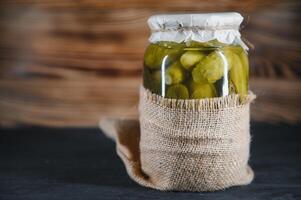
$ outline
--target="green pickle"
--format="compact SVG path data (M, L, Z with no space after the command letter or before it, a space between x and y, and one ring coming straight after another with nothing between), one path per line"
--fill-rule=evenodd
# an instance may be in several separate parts
M157 71L152 72L148 69L144 69L143 74L143 85L147 88L154 93L159 94L161 93L161 84L162 86L161 77L161 71L159 70L155 70Z
M245 76L247 84L248 86L249 72L249 62L248 57L245 51L243 51L237 55L240 57L241 62L243 66L244 71L246 76L246 78Z
M248 81L249 75L249 62L247 54L243 48L239 46L228 46L223 48L225 52L226 51L230 51L238 56L239 56L239 58L242 64L246 74L246 78Z
M165 73L165 83L168 85L177 84L183 82L185 80L186 74L185 70L182 66L180 62L176 61L175 63L171 64L171 66L169 66Z
M241 47L237 46L227 46L229 47L224 47L224 52L227 52L228 54L232 54L230 61L229 59L230 71L230 80L231 82L229 86L233 87L230 91L231 93L231 90L235 89L235 93L239 94L243 97L248 94L248 89L249 69L249 63L248 58L246 53Z
M235 88L236 93L241 94L239 95L243 96L247 95L248 90L247 85L247 81L246 76L247 78L247 73L239 57L235 54L233 62L235 62L235 64L230 71L230 79L232 82Z
M201 61L205 56L205 54L199 51L188 51L186 52L181 56L180 61L183 67L188 70L191 70L193 66Z
M217 92L213 84L207 83L203 83L199 84L194 82L195 81L191 81L189 84L190 98L193 99L210 98L216 97L217 96Z
M188 90L186 86L182 84L177 84L170 86L167 91L166 97L168 98L177 99L187 99L189 98L189 94Z
M144 65L151 69L161 69L161 66L163 62L164 58L166 58L166 62L168 63L174 59L176 59L179 53L180 48L181 50L181 46L182 45L169 42L168 42L161 43L163 42L156 44L151 44L147 47L144 58Z
M235 54L231 51L229 50L225 50L222 52L226 59L228 66L227 66L229 71L230 69L231 71L232 66L235 64L233 56L234 58Z
M221 78L224 74L224 62L221 56L219 51L214 51L207 56L198 64L196 66L193 70L192 73L193 80L197 83L214 83Z
M161 64L163 60L167 53L164 48L162 48L159 46L155 44L150 44L146 50L146 51L145 55L144 60L145 65L151 69L159 69L161 68Z
M144 58L143 83L144 87L148 89L152 92L161 96L174 99L196 99L211 98L234 94L238 94L243 98L248 92L249 64L247 54L243 48L237 45L231 45L223 44L215 40L207 42L201 43L195 41L191 41L186 43L160 42L154 44L150 44L147 49ZM225 90L225 83L229 90Z

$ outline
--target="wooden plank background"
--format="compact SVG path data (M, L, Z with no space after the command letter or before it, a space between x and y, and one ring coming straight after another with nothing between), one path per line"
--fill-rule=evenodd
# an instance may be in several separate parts
M1 0L0 5L0 125L5 126L12 126L20 124L54 126L96 126L100 118L104 116L117 116L127 118L133 118L137 116L138 90L141 78L143 52L148 42L149 31L146 22L147 18L153 14L166 13L211 12L220 11L237 11L243 14L245 20L242 30L243 36L256 47L250 51L251 69L251 87L258 97L252 109L252 119L256 121L273 122L297 123L301 121L301 67L301 40L300 36L301 32L301 1L293 0L284 1L276 0L247 0L243 1L235 0L205 0L201 1L195 0L126 0L79 1L59 0L50 1L16 0Z

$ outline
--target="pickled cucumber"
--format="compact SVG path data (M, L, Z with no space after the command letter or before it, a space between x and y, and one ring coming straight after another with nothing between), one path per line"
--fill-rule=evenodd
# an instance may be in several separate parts
M243 66L244 72L245 70L246 77L246 81L248 81L249 77L249 62L248 57L246 53L246 52L243 51L239 54L238 55L240 58L241 62Z
M143 76L143 86L154 93L168 98L179 99L197 99L218 97L230 94L240 94L241 97L247 95L248 89L249 65L246 51L241 47L237 45L226 45L216 41L212 41L201 43L192 41L187 43L163 42L159 42L154 44L150 44L145 53ZM228 84L227 86L229 90L224 95L224 84ZM224 68L228 65L227 70Z
M230 71L230 79L233 84L235 88L236 93L241 95L242 97L246 95L247 95L248 90L247 81L247 76L248 72L245 69L238 55L234 54L233 58L233 62L235 63Z
M233 62L234 58L233 59L234 53L232 51L228 50L225 50L222 52L225 57L228 64L228 70L230 70L235 63Z
M151 69L160 69L163 58L167 55L164 54L164 49L159 46L155 44L150 44L147 48L145 53L144 60L144 64Z
M178 61L169 66L165 73L165 82L167 85L176 84L183 82L186 76L186 72L179 61Z
M213 83L220 79L223 76L224 72L224 62L221 56L219 51L214 51L207 56L203 59L202 59L200 63L196 65L197 66L193 69L192 74L193 80L197 83Z
M191 70L193 66L202 60L205 56L205 54L200 52L201 51L188 51L186 52L181 56L180 61L183 67L188 70Z
M170 86L167 91L166 97L168 98L177 99L187 99L189 98L189 94L188 90L186 86L182 84L177 84Z
M179 53L179 47L175 48L175 47L172 48L164 43L166 45L160 44L151 44L147 47L144 58L144 63L148 68L153 69L160 69L164 58L166 58L166 64L170 63L171 62L176 59L176 58Z
M238 56L239 56L241 62L245 71L246 71L247 79L249 78L249 62L248 58L247 53L242 47L238 46L228 46L223 48L224 52L231 52L237 55Z
M223 48L224 52L228 52L228 55L231 51L232 53L232 59L229 60L230 65L235 67L234 68L236 69L230 70L230 78L234 88L235 88L235 92L243 96L247 94L248 90L249 69L249 63L248 59L247 54L242 47L238 46L228 46Z
M161 78L161 71L159 70L152 72L148 69L146 67L143 71L143 83L144 87L148 89L154 93L162 95L161 94L162 81Z
M217 92L213 84L208 83L202 84L198 84L192 81L189 83L189 87L190 97L192 99L211 98L215 97L217 96Z

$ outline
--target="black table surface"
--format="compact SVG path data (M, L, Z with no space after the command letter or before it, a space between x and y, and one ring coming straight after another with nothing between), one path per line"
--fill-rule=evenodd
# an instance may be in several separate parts
M197 199L283 199L288 200L301 198L301 125L273 125L253 123L251 129L252 137L251 156L250 163L255 172L255 179L250 185L246 186L233 187L222 191L202 193L192 192L162 192L140 186L129 178L121 161L115 153L115 144L103 135L99 129L56 129L32 127L13 129L1 129L0 140L0 200L55 199L68 199L72 200L83 199Z

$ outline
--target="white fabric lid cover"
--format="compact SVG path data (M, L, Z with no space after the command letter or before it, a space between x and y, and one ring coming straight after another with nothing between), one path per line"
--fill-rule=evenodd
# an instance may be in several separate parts
M200 42L205 42L216 39L220 42L228 44L237 44L241 45L245 49L249 49L243 42L239 31L239 27L243 20L243 17L239 13L235 12L225 12L223 13L214 13L192 14L179 14L161 15L157 15L151 16L148 20L148 24L152 32L152 33L149 39L150 43L155 43L159 41L172 41L177 43L190 41L192 40Z

